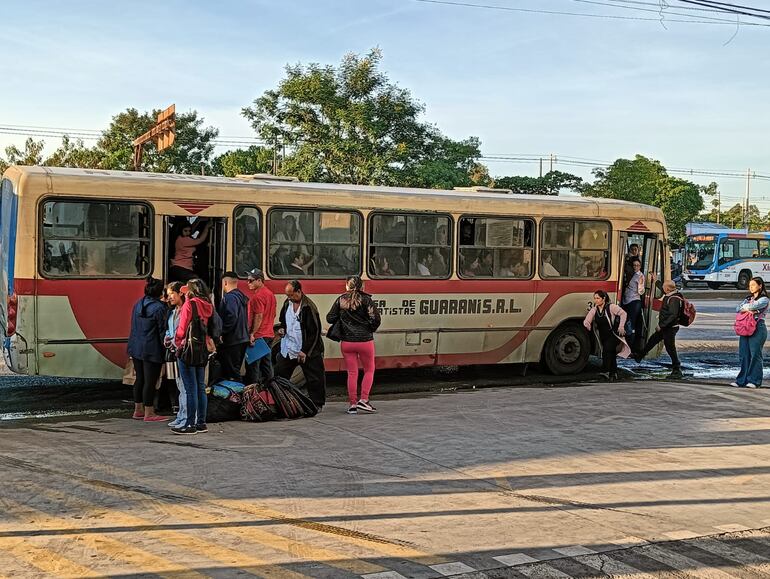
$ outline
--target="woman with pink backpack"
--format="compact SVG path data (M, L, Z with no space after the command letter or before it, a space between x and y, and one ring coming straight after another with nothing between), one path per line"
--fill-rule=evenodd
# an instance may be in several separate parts
M765 320L770 303L763 279L759 277L755 277L749 281L749 289L750 293L736 309L735 331L739 338L739 349L740 371L736 379L730 386L736 387L757 388L762 387L763 373L763 349L767 336Z

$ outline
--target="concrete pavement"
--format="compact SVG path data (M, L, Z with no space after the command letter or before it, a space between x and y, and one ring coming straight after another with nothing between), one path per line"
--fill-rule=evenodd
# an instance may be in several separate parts
M211 433L187 437L173 437L163 424L142 424L126 418L14 424L0 428L1 491L0 572L13 576L201 576L230 577L245 573L266 577L431 577L476 572L476 576L560 576L538 567L540 561L602 553L633 568L633 558L613 555L620 546L645 545L767 527L770 520L770 390L749 391L689 382L636 382L612 384L576 384L568 387L512 388L412 396L377 401L378 415L345 416L343 402L332 403L317 419L262 424L230 423L211 425ZM550 568L572 577L564 562Z

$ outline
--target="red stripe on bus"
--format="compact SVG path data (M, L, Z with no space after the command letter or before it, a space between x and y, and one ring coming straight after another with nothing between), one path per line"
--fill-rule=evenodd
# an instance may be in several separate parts
M74 316L84 336L88 339L105 339L128 336L130 329L130 314L132 306L143 294L144 280L46 280L16 279L16 293L23 295L67 296ZM586 293L601 289L610 292L616 290L616 284L608 281L600 282L583 281L491 280L371 280L365 288L379 298L392 294L409 295L416 299L437 294L462 293L470 295L494 295L502 293L547 293L546 297L524 325L532 327L538 325L550 308L561 298L571 293L582 292ZM520 329L510 340L493 350L455 354L427 354L377 357L379 368L407 367L439 364L449 365L497 363L509 355L525 341L529 331ZM116 366L123 367L127 360L126 345L117 343L96 343L92 346ZM341 293L343 282L339 280L309 280L303 284L309 296ZM342 359L329 359L326 367L330 370L341 370ZM284 281L272 280L267 283L277 293L283 292ZM41 332L41 337L46 338L45 332Z

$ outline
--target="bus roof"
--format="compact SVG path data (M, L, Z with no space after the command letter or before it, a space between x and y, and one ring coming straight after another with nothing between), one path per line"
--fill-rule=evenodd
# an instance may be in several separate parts
M4 175L18 182L39 179L51 180L54 192L58 191L57 185L83 185L85 181L105 181L139 190L162 183L173 185L164 191L153 192L153 198L172 199L188 198L193 194L198 198L244 202L249 190L280 191L296 195L298 199L307 202L309 197L326 194L335 205L343 203L342 198L354 197L358 205L366 205L373 202L373 206L382 207L387 201L399 201L406 197L419 202L419 206L432 205L438 211L467 211L469 203L479 210L477 201L488 200L490 212L504 208L510 212L510 204L548 206L553 211L589 216L615 217L629 219L645 219L664 222L663 215L659 208L632 202L600 198L582 197L574 195L557 196L498 193L483 190L478 191L430 189L287 181L256 177L234 178L209 176L87 169L32 166L10 166ZM221 193L213 190L221 188L233 189L233 199L223 199ZM393 208L410 209L401 203L395 202ZM282 198L282 203L291 203L289 199ZM240 189L245 195L236 194ZM524 206L520 211L528 211Z

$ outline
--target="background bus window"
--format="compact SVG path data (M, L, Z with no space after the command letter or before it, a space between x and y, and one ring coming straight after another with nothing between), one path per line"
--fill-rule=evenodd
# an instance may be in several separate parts
M261 240L261 214L258 208L250 206L242 206L235 209L234 263L234 271L245 278L246 273L256 268L262 269L261 259L262 255Z
M540 268L540 274L542 278L557 277L598 279L605 279L608 274L609 242L609 226L606 222L594 221L582 221L574 222L545 220L542 222L543 238Z
M147 205L116 202L92 202L48 201L43 204L42 242L42 273L50 277L117 277L121 278L146 277L151 271L150 254L150 214Z
M760 256L758 239L732 239L728 238L723 241L720 246L719 257L719 264L722 265L734 260L746 259Z
M533 252L533 221L513 218L477 218L465 217L460 219L459 278L530 278L533 272L532 256Z
M372 277L422 277L447 278L450 274L451 244L450 237L451 222L449 217L424 214L400 214L387 213L373 215L371 219L369 254L369 272Z
M358 213L346 212L287 210L274 210L269 213L270 236L269 251L269 273L275 277L345 277L351 275L360 274L360 243L361 217Z

